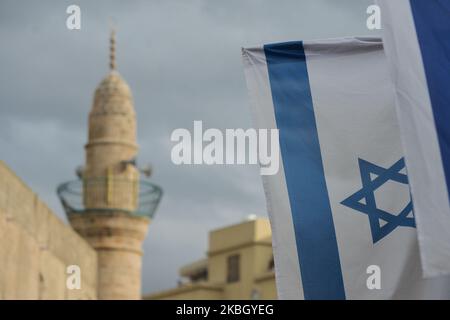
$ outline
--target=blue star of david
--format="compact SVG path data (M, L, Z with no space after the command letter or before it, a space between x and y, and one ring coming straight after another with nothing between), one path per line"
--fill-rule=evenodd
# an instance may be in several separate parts
M395 214L387 212L378 208L376 204L374 192L385 183L390 180L404 184L408 184L408 180L407 175L399 172L405 167L404 157L387 169L378 166L362 159L358 159L362 184L362 188L341 202L341 204L368 215L369 219L373 243L375 243L382 239L398 227L415 227L415 220L413 214L413 208L411 199L400 213ZM374 174L376 177L372 179L371 174ZM380 225L383 220L385 225ZM413 217L407 217L410 213ZM361 202L365 198L365 203Z

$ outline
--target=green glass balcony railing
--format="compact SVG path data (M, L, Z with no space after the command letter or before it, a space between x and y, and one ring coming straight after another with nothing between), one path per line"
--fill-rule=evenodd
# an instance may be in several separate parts
M122 178L106 177L69 181L58 186L57 191L58 196L67 215L74 214L80 214L92 212L107 211L119 211L128 213L136 216L153 217L163 194L162 189L158 186L144 179L134 180Z

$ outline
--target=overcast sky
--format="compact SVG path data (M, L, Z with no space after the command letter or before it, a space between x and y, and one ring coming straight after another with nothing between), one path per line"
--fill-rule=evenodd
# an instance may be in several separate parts
M254 166L174 166L170 159L171 148L170 135L175 128L193 128L193 120L203 120L205 128L248 128L252 126L241 59L241 48L273 42L357 35L379 35L366 29L366 7L374 2L370 0L292 0L274 1L266 0L92 1L36 1L0 0L0 157L63 219L67 222L54 190L60 182L75 179L74 168L84 162L84 147L87 137L87 119L95 88L108 71L109 19L113 20L117 30L117 67L132 89L137 113L139 145L138 163L151 163L154 169L152 180L164 189L164 198L149 229L149 234L144 244L143 291L147 293L176 286L177 272L182 265L203 257L207 248L207 233L212 229L239 222L250 214L266 216L264 195L258 168ZM66 7L74 3L81 7L81 30L71 31L66 28Z

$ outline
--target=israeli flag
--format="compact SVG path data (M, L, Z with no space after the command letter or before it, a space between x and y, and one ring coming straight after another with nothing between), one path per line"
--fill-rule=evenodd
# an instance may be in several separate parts
M243 49L245 72L256 127L262 129L279 129L281 159L279 172L275 175L263 177L272 229L278 294L280 299L391 299L450 298L450 279L446 278L422 280L416 229L399 129L394 104L395 97L381 40L374 38L344 38L324 41L292 42L266 45L258 48Z
M450 273L450 204L449 199L450 177L450 1L444 0L380 0L381 15L384 32L383 39L396 93L396 104L410 183L418 232L424 276L435 276Z

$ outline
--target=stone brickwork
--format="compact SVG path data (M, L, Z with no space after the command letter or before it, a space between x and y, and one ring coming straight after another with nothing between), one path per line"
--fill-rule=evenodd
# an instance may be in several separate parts
M94 249L71 228L63 223L7 166L4 162L0 161L0 299L97 299L97 255ZM66 286L67 277L66 270L68 265L78 265L81 270L81 289L69 290Z
M121 212L112 212L100 212L96 213L92 212L86 215L70 215L70 222L73 228L90 243L92 247L96 249L98 254L98 298L104 300L132 299L136 300L141 299L141 279L142 257L142 243L146 235L149 222L149 219L142 217L137 217Z
M136 134L136 119L131 92L128 86L117 71L113 70L103 80L96 89L93 103L89 118L88 142L86 146L86 164L83 176L89 183L84 186L84 200L86 208L119 208L132 211L136 209L137 201L138 173L135 167L131 165L124 165L124 162L135 158L137 153ZM106 185L98 182L105 181ZM109 182L104 178L110 178ZM114 199L120 199L119 203Z

